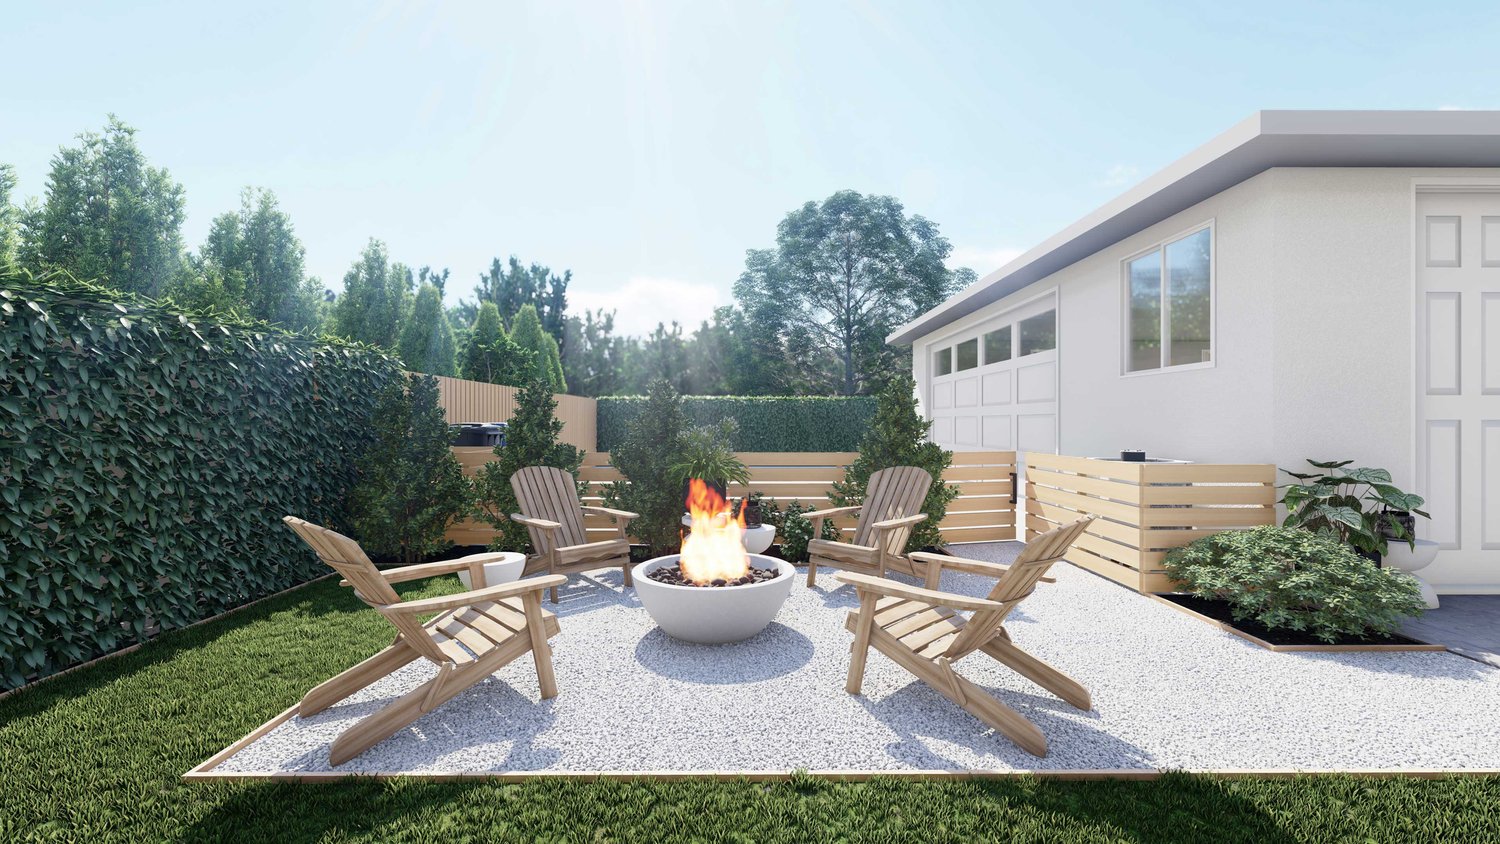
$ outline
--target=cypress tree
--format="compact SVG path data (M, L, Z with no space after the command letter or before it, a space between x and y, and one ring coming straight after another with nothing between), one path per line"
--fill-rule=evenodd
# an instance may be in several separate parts
M402 330L397 351L404 364L411 370L436 375L453 376L457 374L452 330L442 305L440 290L428 282L419 291L411 314Z
M492 301L481 303L462 356L460 371L463 379L515 386L525 385L535 364L531 353L518 346L505 332L498 308Z
M510 337L518 346L531 352L535 356L534 367L538 378L549 384L555 393L566 393L566 383L562 368L559 347L555 339L543 327L536 307L530 303L521 307L514 320Z
M530 547L527 529L509 520L507 515L519 512L519 506L509 483L510 476L526 466L552 466L568 472L576 478L584 456L583 450L558 440L564 423L555 417L556 400L548 383L533 379L523 386L518 394L515 415L509 420L504 444L494 448L495 458L480 469L476 481L481 517L500 532L490 546L496 550L527 551Z

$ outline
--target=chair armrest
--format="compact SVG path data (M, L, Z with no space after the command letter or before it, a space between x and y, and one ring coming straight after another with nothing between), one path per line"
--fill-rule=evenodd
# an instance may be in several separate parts
M511 514L508 518L512 521L522 525L548 531L554 531L561 528L561 524L557 522L538 518L524 516L520 514Z
M1005 605L993 601L907 585L896 581L855 573L840 572L835 576L840 581L854 586L858 591L867 592L913 600L933 605L969 610L1000 610Z
M1008 564L991 563L929 552L913 552L907 555L909 559L929 565L935 565L947 570L954 570L998 579L1010 570ZM1044 576L1040 580L1047 583L1056 583L1056 577Z
M472 564L482 564L501 561L503 554L499 552L487 552L450 560L413 565L381 570L380 575L389 583L397 583L426 578L444 574L468 570ZM347 580L341 580L340 585L350 585Z
M802 514L805 519L811 520L828 517L861 509L859 505L851 506L832 508L819 511L810 512Z
M639 514L600 506L582 506L581 509L584 513L589 513L597 515L602 515L627 521L639 518Z
M568 579L562 575L546 575L457 594L397 603L380 607L381 612L411 615L455 609L483 602L494 601L533 592L540 592L551 587L564 585Z
M897 518L873 523L869 526L874 529L884 531L917 524L927 518L927 513L919 513L907 517Z

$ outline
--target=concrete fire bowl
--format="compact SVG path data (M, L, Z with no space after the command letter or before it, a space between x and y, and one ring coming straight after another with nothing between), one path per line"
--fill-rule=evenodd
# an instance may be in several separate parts
M649 577L650 571L677 565L679 554L655 558L635 568L633 574L634 586L642 605L665 633L679 640L704 644L717 644L739 641L756 635L771 622L791 592L795 568L787 562L762 555L750 554L750 565L757 568L775 570L780 573L772 580L737 586L711 587L684 586L662 583Z

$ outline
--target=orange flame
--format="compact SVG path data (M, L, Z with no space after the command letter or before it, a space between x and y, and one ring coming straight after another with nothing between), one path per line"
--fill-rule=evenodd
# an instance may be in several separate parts
M696 583L707 584L717 579L732 581L749 574L749 558L742 541L744 526L743 508L738 518L732 518L730 505L719 493L701 480L691 479L687 504L693 527L682 545L679 564L684 577Z

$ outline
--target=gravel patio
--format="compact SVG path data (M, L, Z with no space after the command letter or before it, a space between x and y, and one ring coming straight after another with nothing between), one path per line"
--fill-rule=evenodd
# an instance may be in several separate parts
M339 774L375 773L817 771L1080 771L1182 769L1198 771L1492 771L1500 768L1500 670L1450 653L1272 653L1065 563L1010 618L1007 627L1021 646L1084 683L1093 694L1094 712L1079 712L980 654L963 661L961 672L1037 723L1052 745L1045 759L1024 753L878 654L871 653L862 697L843 692L850 640L842 619L855 604L853 590L824 575L814 591L798 583L774 624L756 638L726 647L682 644L659 632L615 571L571 580L556 608L563 631L552 642L560 696L540 704L530 659L519 660L338 770ZM261 775L326 772L329 742L350 724L432 676L433 667L418 661L311 719L291 718L221 762L212 774ZM1019 552L1020 543L991 543L964 547L966 555L1003 563ZM991 582L948 572L943 589L983 596Z

